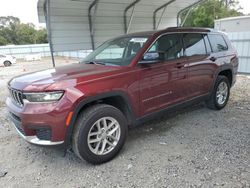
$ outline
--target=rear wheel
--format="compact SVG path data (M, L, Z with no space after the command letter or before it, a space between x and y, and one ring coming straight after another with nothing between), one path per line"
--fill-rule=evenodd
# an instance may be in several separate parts
M11 66L11 62L9 61L4 61L4 63L3 63L5 67Z
M127 133L127 121L125 117L122 112L118 109L112 106L104 104L98 104L88 108L81 113L78 118L76 123L74 132L73 137L73 149L78 157L87 161L94 164L98 164L106 162L110 160L115 157L124 145Z
M230 86L228 78L225 76L218 76L218 77L215 84L214 90L213 90L209 100L207 101L206 102L207 106L212 109L219 110L225 107L228 101L230 94Z

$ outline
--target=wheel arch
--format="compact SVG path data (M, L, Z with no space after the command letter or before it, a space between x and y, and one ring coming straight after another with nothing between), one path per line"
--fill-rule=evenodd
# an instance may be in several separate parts
M71 138L73 133L74 127L74 125L77 119L79 113L80 113L85 109L90 106L96 104L108 104L113 106L117 108L123 112L128 122L128 126L134 124L135 120L135 118L132 106L130 101L128 97L124 92L118 91L113 91L111 92L110 92L91 97L86 98L81 100L77 105L74 110L72 118L66 132L64 146L65 144L65 153L68 148L71 142Z
M220 71L218 75L218 76L221 75L226 76L228 78L230 85L231 86L232 86L233 76L232 70L230 69L226 69L221 71Z
M213 85L212 83L212 88L210 89L210 93L212 92L215 86L216 81L219 75L230 76L230 77L229 81L231 86L232 86L233 78L233 69L231 65L230 64L227 64L223 65L216 70L214 76Z

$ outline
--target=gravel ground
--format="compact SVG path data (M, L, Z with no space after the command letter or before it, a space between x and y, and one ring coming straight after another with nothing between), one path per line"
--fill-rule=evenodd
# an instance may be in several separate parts
M6 83L12 77L19 74L51 67L50 60L46 59L41 62L20 63L8 68L0 67L0 120L0 187L115 187L246 187L250 188L250 76L238 76L237 82L232 91L228 106L219 112L206 109L202 103L165 116L141 126L130 130L125 147L115 159L105 164L94 166L78 159L72 152L63 157L62 152L59 148L47 148L30 145L20 138L6 117L6 110L4 102L7 94ZM66 64L72 61L57 58L58 65Z

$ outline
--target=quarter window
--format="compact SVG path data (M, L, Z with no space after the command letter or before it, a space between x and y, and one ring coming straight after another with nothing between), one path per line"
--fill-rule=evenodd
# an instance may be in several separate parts
M212 48L213 52L216 52L225 51L229 48L228 47L222 35L216 34L210 34L208 35Z
M185 55L187 56L204 55L206 54L206 49L202 34L191 33L189 34L185 34L184 33L183 38L185 49Z

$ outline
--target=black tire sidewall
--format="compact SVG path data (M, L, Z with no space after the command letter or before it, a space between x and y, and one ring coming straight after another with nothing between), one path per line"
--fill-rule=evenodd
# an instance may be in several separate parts
M78 136L77 141L77 145L79 153L81 157L89 162L96 164L103 163L108 161L112 159L120 150L124 144L126 139L127 133L127 125L126 120L122 113L119 110L112 107L106 107L99 110L92 114L86 119L85 118L84 122L79 122L81 123L81 127L80 127ZM97 155L93 153L92 152L89 148L87 141L89 131L93 124L99 119L103 118L104 117L111 117L117 120L120 125L121 131L120 139L119 140L115 148L109 153L105 155Z
M225 107L226 106L229 99L230 93L230 86L228 78L224 76L219 76L216 82L214 91L213 96L214 100L214 104L217 109L221 109ZM218 87L222 82L225 82L227 85L228 92L227 97L225 101L222 105L218 103L216 95Z
M9 61L4 61L4 63L3 63L5 67L11 66L11 62Z

